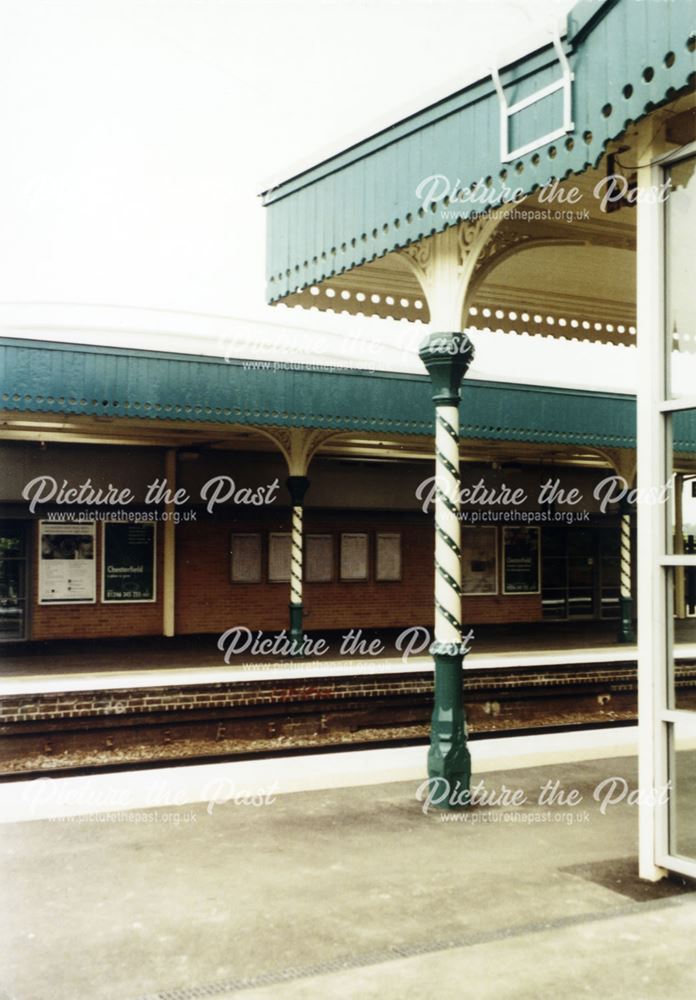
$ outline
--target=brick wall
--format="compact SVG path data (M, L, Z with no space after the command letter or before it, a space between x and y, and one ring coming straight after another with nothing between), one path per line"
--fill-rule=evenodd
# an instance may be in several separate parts
M343 630L355 627L388 629L418 625L433 626L434 544L432 518L415 514L318 512L305 512L305 532L333 534L336 560L334 583L304 583L305 626L308 631ZM267 565L267 538L270 531L289 532L289 514L277 511L255 519L203 519L177 525L176 634L219 633L238 624L272 633L288 626L289 583L238 584L230 581L230 536L233 531L262 533L264 549L264 572ZM35 640L90 637L103 638L162 634L162 593L163 531L157 526L157 601L153 603L75 605L39 606L36 564L38 525L33 531L31 638ZM499 596L464 597L464 619L467 625L541 621L540 595ZM369 533L370 579L364 582L341 582L338 578L338 539L342 530ZM376 582L374 564L376 531L400 531L402 535L402 582ZM97 547L97 596L101 594L102 543L99 529Z
M121 715L191 711L239 706L283 705L293 702L317 701L391 695L428 694L432 693L433 677L431 672L416 674L369 677L353 677L244 682L236 681L200 685L59 693L3 696L0 700L0 724L57 719L123 716Z
M11 695L0 696L0 726L57 719L73 719L172 713L226 708L283 706L293 703L352 700L366 698L422 696L433 697L433 671L378 675L362 673L357 665L355 675L302 677L268 681L261 679L251 681L233 680L200 684ZM559 667L541 670L535 667L515 668L511 672L494 669L468 669L464 677L464 689L469 699L484 698L519 691L545 697L541 689L556 689L565 693L570 688L603 692L610 689L635 691L637 678L635 661L618 666L607 663L578 664L570 668ZM682 685L693 685L694 663L680 667L679 680Z
M433 624L434 542L432 520L424 516L402 515L336 515L305 512L305 533L334 534L337 564L340 532L367 532L370 536L370 580L363 582L340 582L336 564L334 583L303 583L305 629L318 631L356 627L384 629ZM289 583L236 584L230 582L230 532L261 532L267 545L267 531L290 531L290 520L277 517L272 520L229 523L211 521L180 525L177 531L177 584L176 607L177 633L220 632L237 625L274 632L288 625ZM498 596L464 597L464 621L470 624L541 621L541 595ZM374 568L375 533L379 531L402 532L402 580L398 582L376 582ZM264 550L264 566L268 556Z

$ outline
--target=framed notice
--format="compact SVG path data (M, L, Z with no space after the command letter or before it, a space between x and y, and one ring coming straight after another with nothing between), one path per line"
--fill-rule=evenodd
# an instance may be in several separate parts
M260 534L235 534L231 534L230 553L231 565L230 569L231 581L237 583L259 583L262 579L262 546Z
M38 604L75 604L96 602L96 525L93 521L82 524L41 521L39 525L39 573Z
M503 573L503 594L534 594L540 592L540 531L538 527L523 527L503 527L504 568Z
M156 524L150 523L104 522L102 537L102 603L154 602L156 598Z
M306 536L304 568L305 572L305 581L310 582L331 582L334 578L334 547L333 536L329 534L310 534Z
M364 581L368 579L368 536L364 533L342 533L340 545L340 580L345 581Z
M498 593L497 549L497 530L495 526L486 526L476 527L464 526L461 531L462 560L461 564L462 580L462 593L466 595L494 595Z
M386 533L378 532L376 536L376 580L382 582L401 580L401 533Z
M289 582L291 577L291 533L269 533L268 563L268 581L273 582Z

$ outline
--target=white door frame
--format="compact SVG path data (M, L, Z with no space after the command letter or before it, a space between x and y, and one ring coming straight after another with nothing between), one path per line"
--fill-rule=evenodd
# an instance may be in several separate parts
M676 722L693 724L696 737L696 713L671 709L668 702L668 682L673 663L672 632L673 612L672 581L674 565L696 566L696 556L670 556L671 506L665 503L638 504L638 610L639 632L638 676L639 684L639 868L641 877L655 881L672 871L696 878L696 860L670 854L670 809L674 808L673 792L666 795L669 779L674 777L674 760L670 758L669 727ZM637 458L639 494L663 486L671 473L670 423L673 412L695 407L695 398L667 399L667 356L665 332L665 204L649 197L649 190L658 191L664 182L664 169L696 153L696 143L692 143L667 156L661 156L654 146L647 147L639 171L639 200L637 208L637 315L639 378L637 401Z

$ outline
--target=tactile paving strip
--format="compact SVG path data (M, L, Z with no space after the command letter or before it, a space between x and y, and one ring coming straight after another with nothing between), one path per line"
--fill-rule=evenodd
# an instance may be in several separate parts
M491 942L537 932L560 929L570 926L589 923L680 904L681 895L647 902L636 902L593 913L586 913L480 933L467 933L456 936L408 945L395 945L373 952L365 952L335 960L298 967L290 967L249 977L232 978L210 984L169 989L141 995L129 1000L199 1000L281 983L340 972L350 969L382 964L389 961Z

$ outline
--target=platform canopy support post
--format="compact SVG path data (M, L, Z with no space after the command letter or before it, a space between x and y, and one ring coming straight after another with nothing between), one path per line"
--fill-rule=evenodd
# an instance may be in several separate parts
M636 640L634 591L633 582L634 574L633 570L634 558L633 529L635 510L625 495L619 502L619 608L618 626L615 640L620 644L634 644ZM619 486L628 494L636 489L637 475L636 457L634 452L623 449L602 448L597 450L598 454L605 459L614 472Z
M303 561L304 539L304 500L310 484L307 474L311 461L319 449L329 440L338 436L338 432L298 427L284 428L258 428L258 433L272 441L282 454L287 464L288 476L286 483L291 502L291 548L289 622L290 656L301 655L304 640Z
M433 648L435 675L431 741L428 756L428 774L433 784L438 780L442 790L432 790L442 809L467 804L471 773L463 698L463 677L460 524L459 445L459 407L461 382L473 358L473 346L463 331L468 313L468 300L481 276L482 251L492 258L496 251L494 237L503 215L479 216L430 237L418 246L410 246L401 251L403 259L417 277L428 305L431 334L422 344L419 355L431 377L435 410L436 491L435 498L435 630Z
M304 640L303 627L303 510L304 498L311 481L306 476L290 475L287 480L287 487L291 497L292 505L290 602L289 608L290 626L290 638L295 652L299 654Z
M683 474L675 473L674 484L674 544L673 549L675 555L683 555L685 550L684 539L683 504L683 497L684 479ZM679 566L674 569L675 584L674 603L675 617L683 621L686 617L686 576L684 566Z
M434 704L427 774L432 781L442 778L443 805L461 802L461 796L470 790L471 760L468 748L463 698L462 641L460 486L459 471L459 406L461 381L473 357L473 348L465 333L431 334L422 345L419 354L431 377L435 410L436 488L435 511L435 640L432 647L435 665ZM435 787L435 797L440 798L441 792Z
M621 519L620 532L620 616L618 636L618 642L624 644L632 644L636 642L636 635L633 622L634 614L634 605L632 593L632 532L631 525L632 521L630 505L622 500L620 515Z
M169 503L165 505L166 516L164 523L163 540L163 636L168 637L174 637L176 628L175 601L176 577L176 533L174 512L175 508L173 503ZM165 455L165 474L167 485L167 489L172 496L176 490L177 458L176 448L167 448Z

